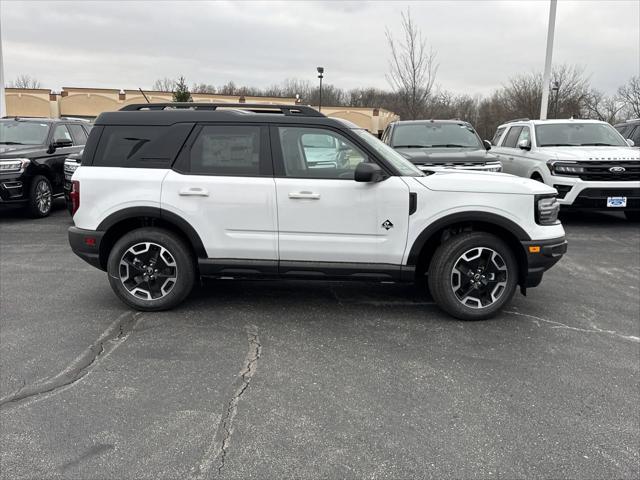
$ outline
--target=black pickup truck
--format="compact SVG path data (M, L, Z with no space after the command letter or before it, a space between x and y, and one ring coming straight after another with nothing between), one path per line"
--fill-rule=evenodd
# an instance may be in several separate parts
M64 194L64 160L71 154L79 153L84 147L91 125L86 120L65 118L56 119L42 118L5 117L0 120L0 207L14 204L26 206L30 215L37 218L49 216L54 198Z

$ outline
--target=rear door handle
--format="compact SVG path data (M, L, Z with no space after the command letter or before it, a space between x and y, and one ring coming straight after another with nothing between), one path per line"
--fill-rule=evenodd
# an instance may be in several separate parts
M189 188L184 188L179 191L179 195L182 196L200 196L205 197L209 196L209 194L207 190L203 188L199 187L187 187Z
M301 191L299 192L290 192L287 196L291 199L311 199L315 200L320 199L320 194L308 191Z

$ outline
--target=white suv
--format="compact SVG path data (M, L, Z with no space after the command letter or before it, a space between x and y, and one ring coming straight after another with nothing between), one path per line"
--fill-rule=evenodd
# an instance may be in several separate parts
M559 202L562 206L603 210L622 210L630 220L640 220L640 151L631 147L633 143L624 139L612 126L605 122L592 120L534 120L522 119L499 126L493 140L496 146L492 150L501 160L504 172L540 181L557 189Z
M226 278L260 277L335 280L410 281L427 278L434 300L451 315L465 320L492 317L512 296L519 285L523 291L540 283L542 276L566 251L565 233L557 218L558 208L554 189L540 183L503 174L461 171L423 172L372 135L350 123L326 117L311 108L299 106L204 104L152 104L127 106L121 111L100 114L84 151L82 162L72 177L73 226L68 231L73 252L91 264L107 272L112 289L126 304L141 310L169 309L184 300L199 276ZM325 159L314 150L329 144L341 158Z

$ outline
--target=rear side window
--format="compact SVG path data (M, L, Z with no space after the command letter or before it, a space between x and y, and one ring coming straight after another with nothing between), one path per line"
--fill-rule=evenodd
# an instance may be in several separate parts
M506 128L507 127L500 127L502 128L498 128L496 132L491 141L492 145L497 146L500 139Z
M144 158L145 153L153 142L166 132L168 127L160 126L108 126L105 127L100 140L93 164L95 166L122 167L134 167L136 163Z
M246 125L204 125L201 129L192 145L188 155L186 165L181 165L181 168L191 174L222 176L258 176L271 174L271 169L262 166L265 162L261 159L264 155L262 144L263 130L260 126Z
M74 143L77 145L83 145L86 143L87 135L84 129L79 125L75 124L67 125L74 139Z
M504 147L508 147L515 148L519 137L523 127L519 126L515 126L510 128L506 136L502 145Z

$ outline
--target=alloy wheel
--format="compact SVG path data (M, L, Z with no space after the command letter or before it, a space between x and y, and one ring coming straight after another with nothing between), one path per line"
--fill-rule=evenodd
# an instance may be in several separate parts
M451 277L451 286L458 301L469 308L486 308L495 303L505 293L508 276L507 264L499 253L489 247L477 247L468 250L460 256L453 266Z
M119 269L120 281L131 295L144 300L157 300L164 297L170 293L176 284L178 272L176 260L172 254L165 248L158 244L150 242L142 242L132 246L125 251L120 260Z
M51 189L47 181L41 179L36 186L35 193L35 197L38 210L41 214L47 214L51 208L52 198L52 194Z

